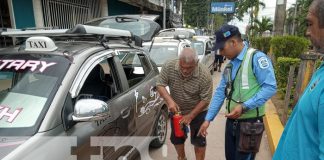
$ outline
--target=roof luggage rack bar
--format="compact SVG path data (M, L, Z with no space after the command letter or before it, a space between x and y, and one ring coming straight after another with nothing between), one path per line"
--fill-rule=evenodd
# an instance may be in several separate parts
M69 29L65 29L43 30L39 30L17 31L10 31L0 32L0 35L4 36L17 37L27 37L38 36L59 37L78 37L82 38L87 37L98 37L98 35L101 42L106 42L111 39L111 40L116 39L122 39L126 41L127 38L128 40L127 44L128 43L132 43L130 42L135 41L135 45L138 46L142 47L142 42L143 40L139 37L134 35L129 31L125 30L106 28L93 26L78 24L73 27L74 28Z
M86 34L99 35L103 35L107 37L132 37L132 35L130 31L123 30L117 29L106 28L100 27L92 26L77 24L75 27L66 31L66 34Z
M30 30L22 31L20 30L16 31L18 30L10 31L5 31L1 33L2 36L19 37L33 36L40 35L50 35L65 34L68 29L57 29L53 30Z
M100 27L92 26L77 24L76 26L70 29L64 29L44 30L37 30L17 31L6 31L1 33L1 35L5 36L16 37L22 37L39 35L50 36L62 36L89 35L103 35L107 37L132 37L132 35L130 31L123 30L117 29L106 28Z

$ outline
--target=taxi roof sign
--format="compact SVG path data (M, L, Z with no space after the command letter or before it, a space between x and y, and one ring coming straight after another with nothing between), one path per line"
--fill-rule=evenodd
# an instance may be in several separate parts
M31 37L26 40L26 46L25 50L28 51L53 51L57 49L58 48L55 44L53 40L51 38L47 37L37 36L39 37Z

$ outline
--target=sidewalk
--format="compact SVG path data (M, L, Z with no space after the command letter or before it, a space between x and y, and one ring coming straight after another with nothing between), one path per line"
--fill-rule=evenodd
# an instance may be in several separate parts
M208 127L207 146L206 155L205 160L225 160L225 154L224 147L225 141L224 139L226 118L224 117L225 113L225 107L223 106L219 113L211 124L209 128ZM168 123L168 133L166 143L164 146L158 149L150 149L150 156L155 160L177 160L177 154L173 146L170 141L170 126ZM260 152L256 155L256 160L272 160L271 152L269 146L266 132L264 132L260 148ZM190 144L190 136L186 142L185 146L186 154L188 160L195 160L194 146ZM213 75L213 79L214 89L220 81L220 77L221 73L215 72Z

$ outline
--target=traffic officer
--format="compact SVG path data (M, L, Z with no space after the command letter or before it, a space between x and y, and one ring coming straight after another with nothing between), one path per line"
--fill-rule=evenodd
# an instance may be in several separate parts
M246 141L240 142L240 125L244 122L259 122L263 126L262 117L265 112L265 102L275 94L277 88L276 81L272 64L268 57L263 53L247 46L243 41L238 28L232 25L223 25L216 33L216 43L214 49L215 50L219 49L221 55L223 55L230 60L224 70L220 84L216 89L207 114L198 134L203 136L207 136L207 129L210 123L215 117L219 111L226 97L226 111L225 118L227 116L225 134L225 151L226 159L231 160L253 160L256 152L241 150L239 150L239 143L247 143ZM262 137L262 129L260 137Z

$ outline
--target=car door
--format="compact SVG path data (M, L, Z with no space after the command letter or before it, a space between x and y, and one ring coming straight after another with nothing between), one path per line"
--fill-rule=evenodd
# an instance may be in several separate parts
M141 51L125 51L129 52L122 62L121 62L123 66L129 86L128 92L132 94L131 96L134 102L135 113L136 121L136 129L137 127L136 135L141 136L145 136L149 135L154 123L154 118L157 113L157 109L155 104L157 97L156 99L155 83L153 78L154 74L152 66L148 60L146 55Z
M118 58L113 56L110 52L105 51L89 57L83 64L79 70L71 88L71 96L67 96L66 105L74 106L79 100L86 99L95 99L103 101L107 103L109 107L110 116L103 120L80 122L74 124L69 127L66 127L66 136L73 136L77 137L78 145L72 150L72 154L78 155L78 159L89 159L90 155L103 153L103 157L115 154L114 148L108 147L90 147L90 136L109 136L113 138L112 136L129 135L130 133L121 132L117 123L120 118L124 119L124 123L130 124L133 119L126 111L127 108L131 108L131 104L129 103L128 94L123 92L128 88L120 81L123 80L123 76L118 73L121 68L116 62L120 62ZM62 117L67 117L67 114L64 109Z

